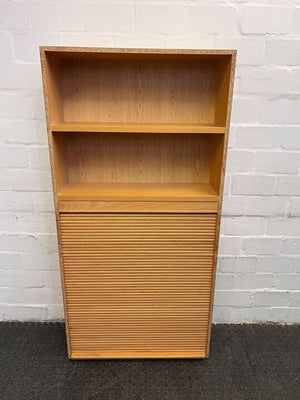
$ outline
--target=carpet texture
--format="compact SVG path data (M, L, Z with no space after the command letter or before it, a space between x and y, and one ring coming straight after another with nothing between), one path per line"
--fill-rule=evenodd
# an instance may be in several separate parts
M206 360L153 360L71 361L67 359L64 326L59 323L2 323L0 326L0 398L4 400L36 400L57 400L61 399L88 400L145 400L186 400L212 399L217 400L245 400L249 399L260 400L300 400L300 326L256 325L213 325L210 358Z

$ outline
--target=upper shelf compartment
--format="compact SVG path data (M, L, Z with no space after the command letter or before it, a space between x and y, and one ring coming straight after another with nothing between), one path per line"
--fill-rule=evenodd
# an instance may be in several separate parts
M174 53L134 52L130 53L94 52L83 53L75 52L46 51L47 86L49 98L50 123L53 131L100 132L197 133L224 133L227 123L227 105L228 101L231 59L233 52L227 52L215 54L214 51L204 53L190 52L178 54Z

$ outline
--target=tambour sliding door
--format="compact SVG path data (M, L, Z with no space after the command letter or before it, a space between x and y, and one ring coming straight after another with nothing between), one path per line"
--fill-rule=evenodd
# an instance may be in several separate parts
M131 356L140 357L154 356L169 357L204 357L206 352L214 253L216 216L212 214L95 214L80 214L61 214L62 247L64 262L65 285L68 314L70 341L73 357L127 357Z

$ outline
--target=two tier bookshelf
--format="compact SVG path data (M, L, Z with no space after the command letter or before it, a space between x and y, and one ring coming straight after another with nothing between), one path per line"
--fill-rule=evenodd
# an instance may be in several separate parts
M221 205L236 53L230 50L169 50L41 47L41 56L48 135L57 223L68 350L69 358L204 358L208 356Z

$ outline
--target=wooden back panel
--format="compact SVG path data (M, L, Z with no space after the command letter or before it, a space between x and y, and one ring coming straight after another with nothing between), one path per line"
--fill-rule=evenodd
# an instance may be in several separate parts
M211 141L209 135L169 134L100 134L98 135L86 133L82 134L66 134L66 141L68 158L66 159L69 182L99 182L122 183L203 183L209 182L210 166Z
M179 123L214 123L215 115L216 83L217 64L212 62L202 62L198 60L181 60L171 61L167 59L154 60L132 59L131 60L97 59L62 60L62 76L64 117L64 121L109 122Z
M205 357L208 335L208 326L212 284L216 221L216 214L68 214L61 214L62 247L64 262L64 273L71 356L73 358L184 357Z

